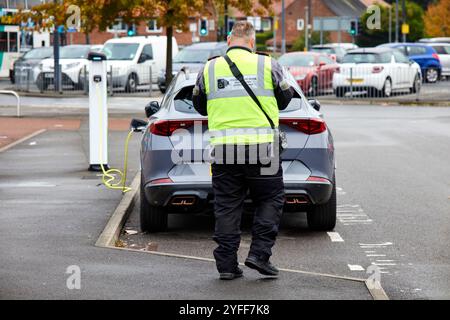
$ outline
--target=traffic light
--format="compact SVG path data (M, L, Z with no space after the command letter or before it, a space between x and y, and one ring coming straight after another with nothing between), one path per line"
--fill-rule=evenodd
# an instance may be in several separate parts
M127 28L127 36L135 36L136 34L136 28L134 24L130 24L132 25L128 25Z
M231 32L235 22L234 20L228 20L228 26L227 31L228 29L228 34L226 35L231 35Z
M199 35L202 36L207 36L208 34L208 20L206 19L202 19L200 20Z
M353 21L355 20L351 21L350 22L350 28L349 32L351 36L356 36L358 29L357 31L358 26L357 21Z

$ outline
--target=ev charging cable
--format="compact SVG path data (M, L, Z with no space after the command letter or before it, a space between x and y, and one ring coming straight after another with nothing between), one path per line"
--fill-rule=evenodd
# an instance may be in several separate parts
M100 122L100 126L101 132L99 141L100 165L103 173L102 177L102 181L105 186L110 189L121 190L123 194L132 190L132 188L126 186L127 171L128 165L128 148L130 139L133 133L131 129L127 136L125 141L124 154L124 158L123 171L115 168L112 168L106 171L103 164L103 114L101 106L100 91L99 84L97 81L96 86L96 90L98 98L98 104L100 116L99 115ZM114 183L117 178L121 178L118 182Z

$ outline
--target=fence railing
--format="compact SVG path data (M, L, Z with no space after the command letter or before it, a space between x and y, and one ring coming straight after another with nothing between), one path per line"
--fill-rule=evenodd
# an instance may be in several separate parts
M89 90L89 72L86 65L72 67L69 65L60 65L60 76L56 78L54 69L45 70L23 66L16 67L14 71L15 75L15 82L14 89L21 92L29 92L42 93L55 91L55 79L59 78L59 94L69 93L88 94ZM151 96L157 88L157 73L153 71L151 65L138 65L135 66L115 68L111 65L107 70L107 86L109 95L121 94L140 95Z

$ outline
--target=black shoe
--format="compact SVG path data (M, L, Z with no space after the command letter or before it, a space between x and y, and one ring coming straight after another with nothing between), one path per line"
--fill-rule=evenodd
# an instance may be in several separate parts
M237 269L233 272L229 273L224 272L220 273L220 279L223 280L231 280L242 277L243 275L243 270L238 267L235 268Z
M263 275L272 276L278 276L279 272L279 271L276 267L271 264L269 260L265 261L257 258L258 257L253 256L249 256L245 261L245 265L250 268L256 270Z

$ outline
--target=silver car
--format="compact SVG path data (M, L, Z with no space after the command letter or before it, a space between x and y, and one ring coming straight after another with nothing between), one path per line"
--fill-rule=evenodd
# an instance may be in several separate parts
M450 43L429 43L428 45L434 48L436 51L440 60L442 67L441 77L450 77Z
M197 113L192 104L192 93L197 74L187 73L182 69L170 84L161 103L153 101L146 108L147 120L133 119L131 126L134 130L144 132L141 144L141 179L140 224L143 231L162 231L168 227L168 214L176 212L180 213L211 213L214 195L211 183L210 164L203 158L209 145L207 130L207 118ZM309 228L316 230L332 230L336 222L336 196L335 163L333 137L320 112L320 104L315 100L306 100L299 86L286 68L283 73L297 93L286 109L280 112L280 127L286 134L289 146L282 154L282 164L286 195L285 211L306 211ZM251 199L246 199L246 207L251 209ZM185 147L179 147L182 140Z

